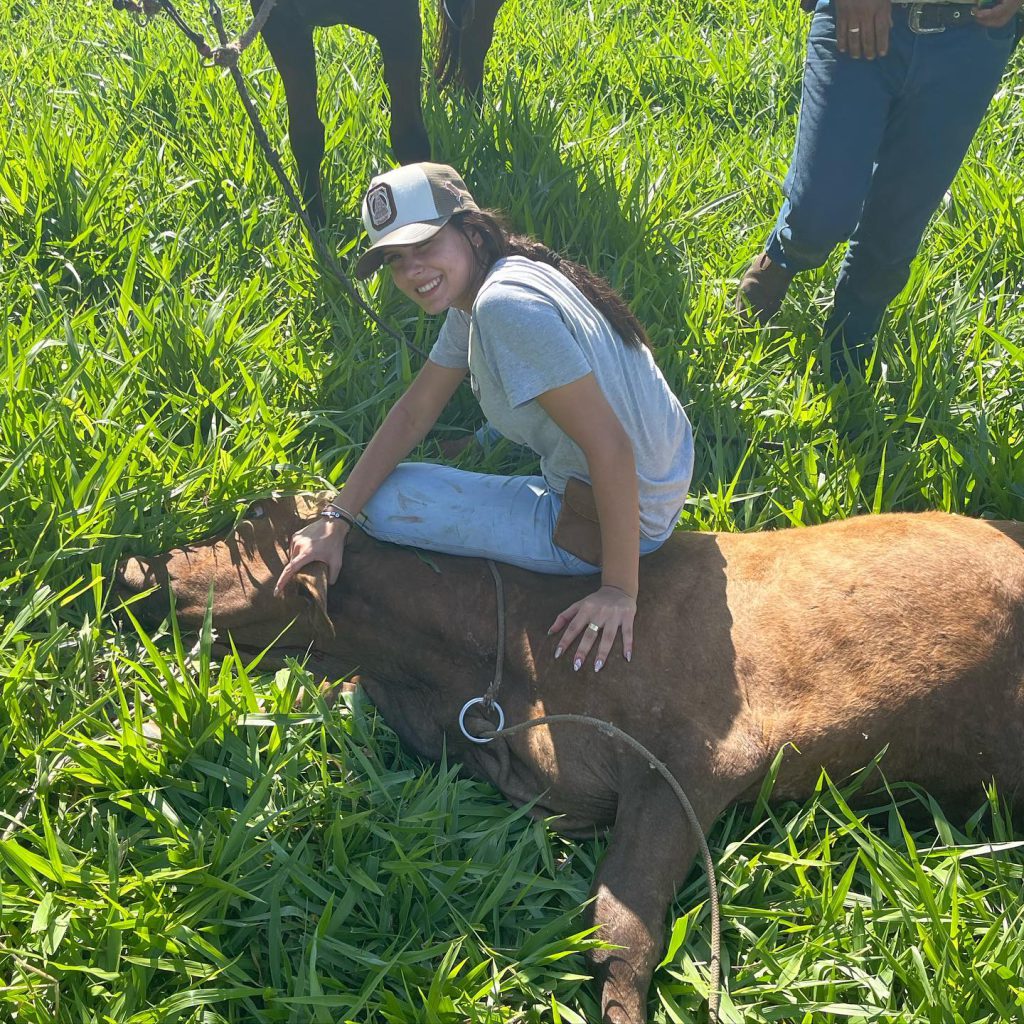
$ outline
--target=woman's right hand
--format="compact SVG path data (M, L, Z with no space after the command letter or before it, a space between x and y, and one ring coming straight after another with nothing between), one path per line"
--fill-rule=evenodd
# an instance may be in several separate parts
M344 544L350 527L342 520L320 518L293 534L290 541L289 559L275 585L274 596L280 597L287 585L297 572L310 562L320 561L327 565L329 585L336 582L342 566Z

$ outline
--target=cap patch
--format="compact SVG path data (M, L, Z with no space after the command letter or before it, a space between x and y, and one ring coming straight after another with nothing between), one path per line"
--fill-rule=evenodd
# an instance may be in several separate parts
M397 216L397 211L392 190L389 184L385 182L379 182L370 188L367 194L366 201L370 222L375 231L381 230L396 220Z

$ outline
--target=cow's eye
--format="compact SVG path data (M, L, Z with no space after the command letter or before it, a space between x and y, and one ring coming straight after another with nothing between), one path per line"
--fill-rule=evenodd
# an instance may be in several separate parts
M266 514L265 510L262 505L258 503L253 503L247 511L245 518L255 520L263 518Z

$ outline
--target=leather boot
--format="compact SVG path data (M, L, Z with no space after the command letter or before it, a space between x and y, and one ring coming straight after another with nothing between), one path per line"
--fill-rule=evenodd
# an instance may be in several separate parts
M779 309L795 274L772 261L766 252L761 252L748 266L741 280L735 299L735 308L740 317L747 322L755 320L762 326L766 326L769 320Z

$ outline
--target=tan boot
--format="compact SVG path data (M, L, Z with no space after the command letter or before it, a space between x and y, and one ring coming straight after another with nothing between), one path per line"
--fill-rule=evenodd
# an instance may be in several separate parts
M755 321L764 327L778 310L795 275L771 260L766 252L762 252L748 266L741 280L735 299L735 308L740 317L747 322Z

